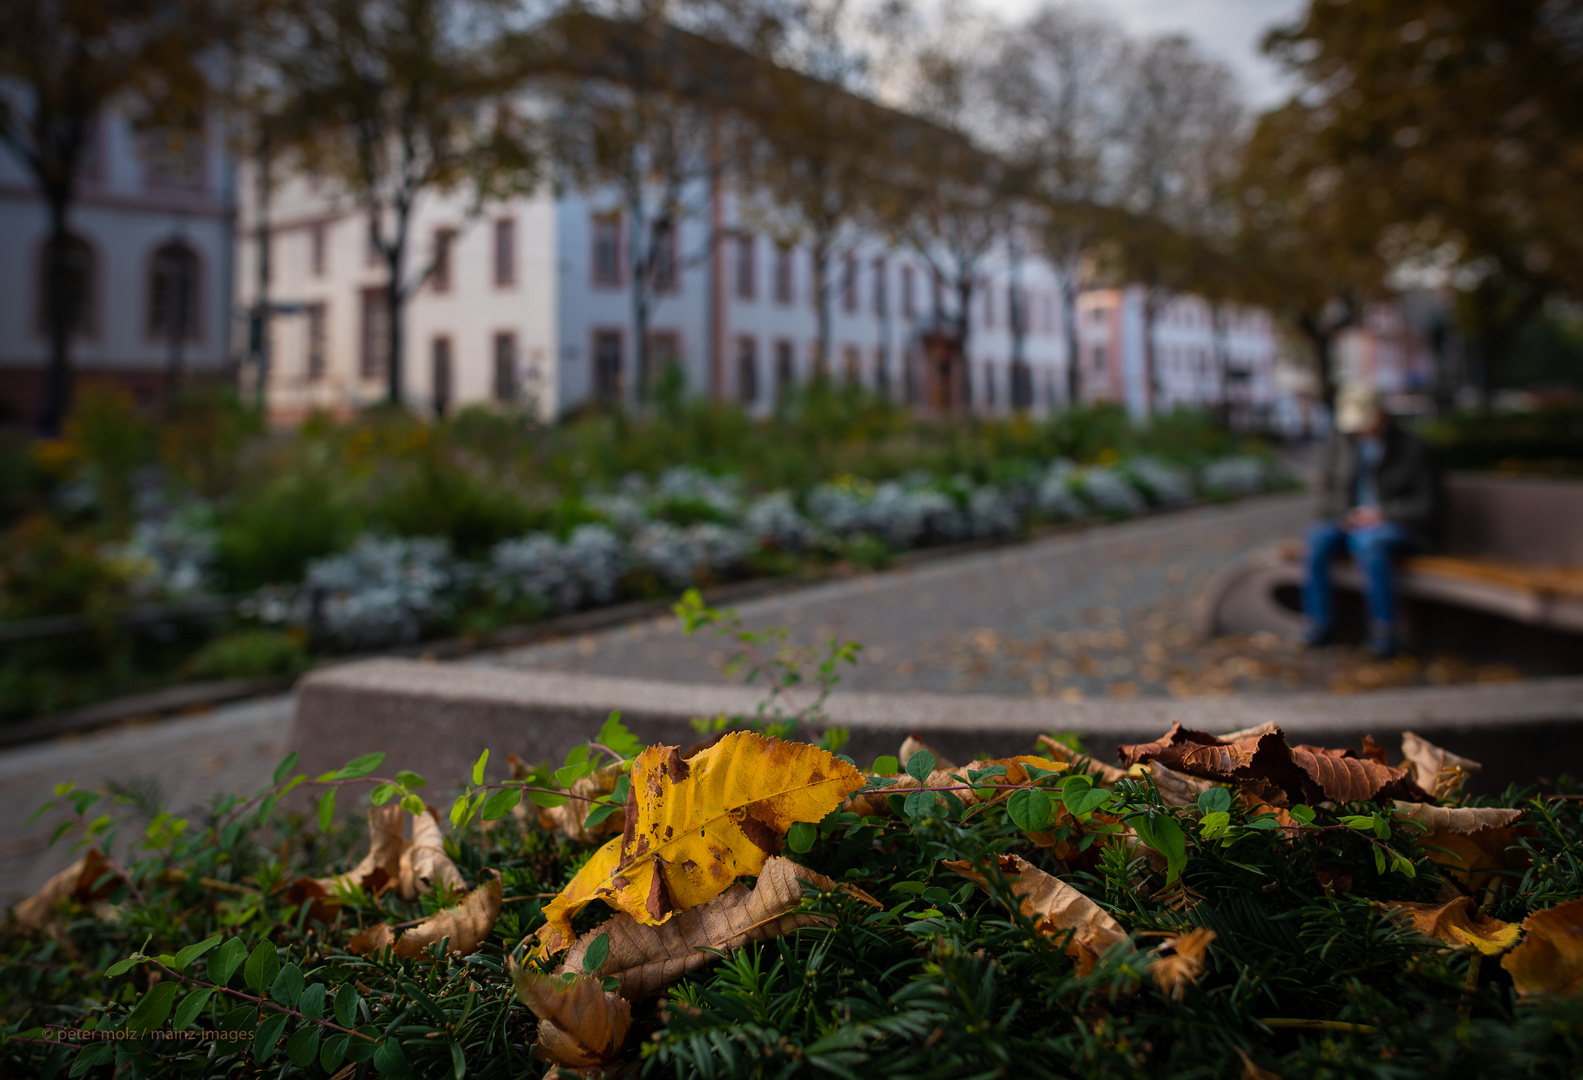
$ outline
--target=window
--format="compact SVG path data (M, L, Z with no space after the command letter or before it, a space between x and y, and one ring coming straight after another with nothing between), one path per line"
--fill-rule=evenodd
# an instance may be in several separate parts
M326 334L327 330L326 309L324 303L314 303L306 307L306 355L305 376L308 381L316 382L322 379L326 370Z
M452 283L452 264L451 251L456 238L456 230L449 228L435 229L433 237L433 261L430 282L434 292L442 294L450 292Z
M794 303L794 265L791 246L784 244L778 244L775 249L774 280L775 299L779 304L789 305Z
M519 386L517 367L517 345L515 333L499 332L493 336L493 392L495 400L505 403L517 401Z
M310 230L310 253L311 271L314 277L323 277L326 270L326 241L325 228L323 224L314 224Z
M149 187L192 189L202 188L204 171L205 145L202 132L182 129L167 129L145 133L142 144L146 165L146 176Z
M856 387L861 384L861 363L858 348L846 345L843 349L843 374L847 385Z
M617 403L622 395L622 339L620 331L612 330L595 331L593 348L594 370L594 390L597 400L607 405Z
M155 250L151 266L149 332L151 337L168 342L192 342L197 336L198 292L198 257L191 247L180 241L169 241Z
M738 299L753 300L756 294L756 246L755 237L751 235L741 235L736 240L736 292Z
M1097 371L1101 371L1105 368L1107 359L1105 346L1101 345L1093 345L1091 352L1091 360L1093 368Z
M739 400L745 404L752 404L758 400L758 373L756 339L749 336L742 336L737 339L737 384Z
M96 331L94 297L96 285L96 255L93 248L78 236L68 236L65 243L62 271L62 318L71 335L90 336ZM38 279L42 284L39 294L39 326L47 334L54 325L54 279L50 272L50 246L47 241L40 249L40 266Z
M884 317L887 313L887 264L884 256L873 259L872 269L873 273L873 308L875 316Z
M849 253L843 258L842 267L842 305L844 310L850 313L858 311L858 279L857 260L855 255Z
M376 378L385 372L390 350L390 326L385 287L364 289L362 293L362 321L360 369L361 376L366 379Z
M495 221L493 239L493 264L494 282L497 287L507 287L515 284L516 274L516 242L515 221L511 218L503 218Z
M438 336L433 339L431 354L431 387L433 407L436 416L442 418L447 414L452 397L452 353L450 337Z
M775 377L777 398L784 398L795 382L795 369L794 344L789 341L780 341L776 343L775 356Z
M595 286L616 287L621 284L620 245L620 214L609 214L595 217L592 224L592 239L593 245L592 258L593 282Z
M655 223L652 238L652 287L656 293L675 292L679 284L677 270L676 247L676 231L668 219L661 219Z
M910 265L903 265L901 272L901 293L902 313L905 318L915 318L916 312L914 293L914 268Z

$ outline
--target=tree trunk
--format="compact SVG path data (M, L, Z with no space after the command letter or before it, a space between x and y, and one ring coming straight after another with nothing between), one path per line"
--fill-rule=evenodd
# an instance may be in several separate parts
M1144 356L1143 389L1143 418L1150 421L1154 418L1158 393L1157 355L1155 335L1159 299L1154 286L1145 286L1143 309L1143 334Z
M1067 409L1077 408L1081 405L1082 395L1081 349L1079 336L1076 281L1073 273L1062 271L1060 287L1062 300L1063 329L1065 333L1067 350L1066 385Z
M970 335L970 308L973 291L973 281L970 275L959 270L956 281L956 290L958 295L957 330L957 345L961 361L962 399L964 405L970 412L973 404L972 380L969 347Z
M1226 319L1222 304L1211 303L1211 318L1215 363L1215 376L1214 401L1215 411L1221 425L1229 429L1231 420L1231 404L1229 382L1229 357L1226 339Z
M256 268L257 286L254 316L257 326L256 376L257 380L256 392L257 407L262 415L267 407L268 383L270 375L270 317L271 249L270 216L272 196L271 169L271 154L267 137L261 137L258 154L257 201L258 208L257 239L258 248Z
M400 407L405 406L404 365L404 312L407 296L402 278L410 217L410 207L398 201L392 241L387 250L388 283L385 297L388 323L387 399L390 404Z
M813 285L816 308L816 350L813 375L814 380L821 380L829 374L832 327L829 288L829 259L833 230L822 227L814 236L811 252Z
M48 284L48 304L49 360L46 372L44 401L39 424L41 432L47 437L58 436L70 408L73 388L73 373L70 360L71 316L69 249L70 234L68 220L72 192L53 187L45 187L50 228L46 244L46 271Z

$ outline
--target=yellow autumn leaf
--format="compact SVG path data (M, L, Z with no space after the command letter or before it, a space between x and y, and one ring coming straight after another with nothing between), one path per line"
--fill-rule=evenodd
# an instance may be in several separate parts
M1458 948L1470 948L1486 955L1497 955L1512 947L1518 939L1519 927L1477 912L1470 897L1462 896L1442 904L1405 902L1394 902L1384 905L1387 910L1410 922L1414 929L1424 936Z
M785 832L796 822L818 822L865 782L857 769L816 746L767 738L751 732L733 732L684 762L677 747L655 746L644 750L633 763L624 834L601 848L545 910L547 923L538 933L544 955L557 953L573 941L571 918L595 898L647 925L657 925L724 892L739 876L758 874L769 856L779 852Z
M1583 900L1573 900L1533 913L1522 922L1523 940L1502 959L1502 966L1511 976L1515 987L1523 998L1541 995L1568 997L1583 994Z

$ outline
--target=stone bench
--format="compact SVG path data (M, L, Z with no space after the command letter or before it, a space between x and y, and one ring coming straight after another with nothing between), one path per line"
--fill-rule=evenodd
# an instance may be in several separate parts
M1547 631L1583 635L1583 482L1465 474L1448 479L1442 552L1405 558L1395 581L1409 638L1435 635L1423 605L1432 605L1437 619L1447 610L1491 616ZM1237 632L1300 633L1304 626L1298 597L1303 577L1303 544L1292 540L1226 569L1212 581L1201 598L1197 619L1200 632L1206 636ZM1361 576L1348 561L1336 566L1333 581L1338 590L1361 595ZM1583 651L1583 641L1570 647Z

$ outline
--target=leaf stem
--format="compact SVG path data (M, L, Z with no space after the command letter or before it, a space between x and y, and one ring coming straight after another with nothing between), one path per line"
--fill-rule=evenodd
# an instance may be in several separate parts
M1379 1029L1371 1025L1332 1020L1297 1018L1260 1018L1258 1022L1272 1029L1317 1030L1328 1030L1349 1032L1359 1034L1377 1034Z
M282 1006L267 999L194 978L172 969L152 958L147 958L152 964L181 982L218 991L258 1005L334 1031L344 1033L371 1042L377 1041L373 1036L321 1019L308 1017L296 1010Z

